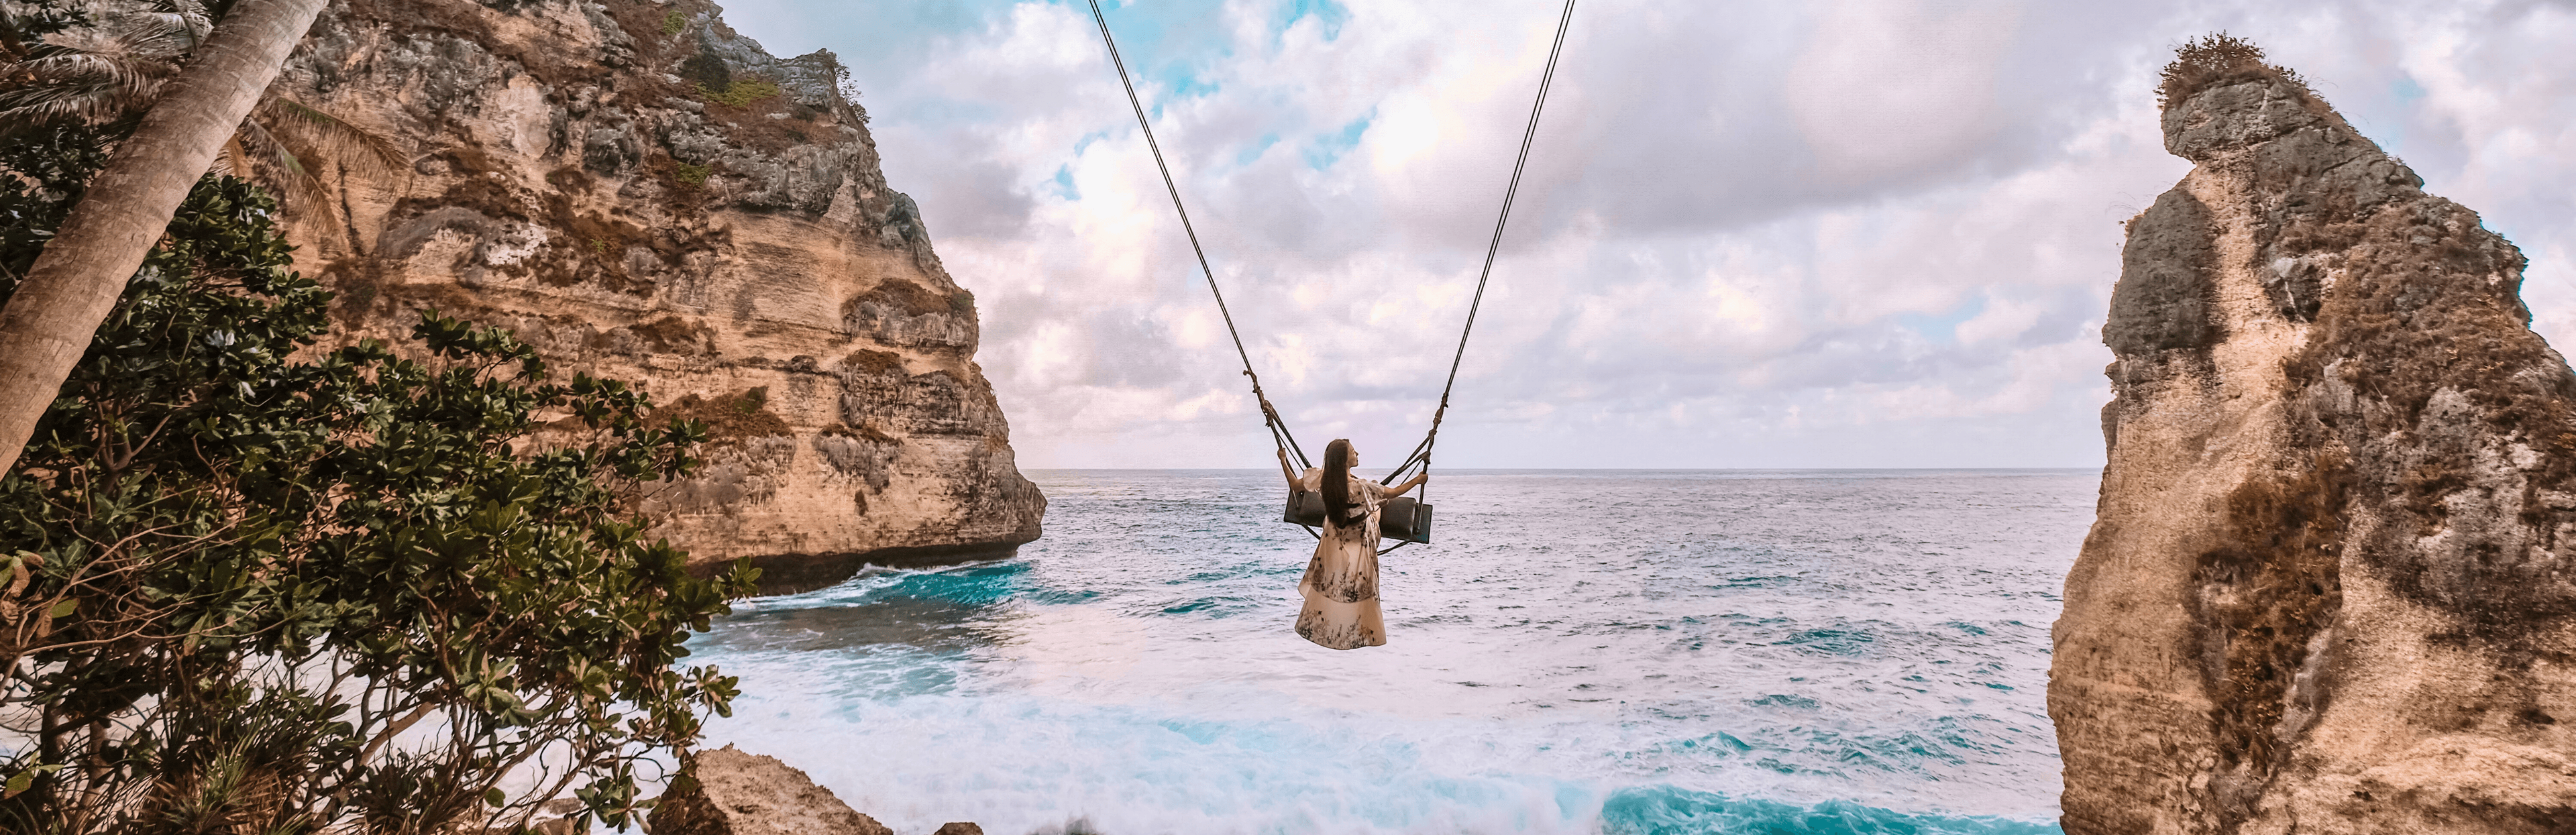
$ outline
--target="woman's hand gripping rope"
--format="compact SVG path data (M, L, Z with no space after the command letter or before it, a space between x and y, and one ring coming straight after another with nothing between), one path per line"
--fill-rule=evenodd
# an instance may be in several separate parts
M1288 459L1288 452L1284 447L1277 450L1277 455L1283 475L1286 479L1289 490L1293 494L1303 489L1302 482L1297 473L1292 468Z

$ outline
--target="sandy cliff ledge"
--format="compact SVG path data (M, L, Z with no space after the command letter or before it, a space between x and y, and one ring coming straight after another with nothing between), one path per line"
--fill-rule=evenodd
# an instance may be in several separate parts
M2096 523L2068 580L2048 694L2065 762L2064 825L2071 835L2199 833L2576 832L2576 574L2576 374L2535 334L2518 293L2525 258L2468 209L2421 191L2422 182L2292 79L2244 71L2173 98L2162 115L2167 147L2197 167L2133 221L2104 336L2117 355L2103 421L2109 452Z
M338 323L349 335L399 336L425 307L515 329L562 368L642 382L654 397L715 426L704 477L657 492L647 509L673 514L663 531L705 565L748 556L765 568L768 591L813 587L845 579L860 563L1000 557L1038 536L1045 498L1016 471L1002 412L973 357L979 333L973 297L942 269L914 203L885 183L863 111L842 95L840 66L829 52L779 60L732 32L703 0L508 0L335 0L292 61L283 84L306 101L392 136L415 158L411 172L350 173L338 220L295 224L302 267L339 291Z

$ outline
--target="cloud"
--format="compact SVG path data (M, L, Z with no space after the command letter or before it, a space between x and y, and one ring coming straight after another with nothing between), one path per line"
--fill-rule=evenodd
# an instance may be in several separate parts
M1442 432L1442 462L1456 466L2089 466L2102 460L2097 410L2107 395L2098 327L2119 262L2120 225L2188 170L2161 149L2151 88L2174 43L2219 28L2251 37L2310 78L2359 125L2534 256L2526 290L2544 335L2576 334L2576 118L2576 13L2565 3L2044 3L2009 0L1866 0L1760 5L1586 0L1578 14ZM1349 436L1373 452L1408 449L1424 429L1452 356L1556 18L1554 0L1456 4L1194 0L1110 5L1109 14L1251 359L1272 399L1309 444ZM785 53L829 46L852 65L892 182L918 198L949 270L977 293L986 324L981 363L995 381L1025 466L1262 466L1269 452L1241 367L1083 4L987 1L891 6L857 19L820 0L747 0L729 5L735 27Z
M1970 155L2000 128L1996 83L2004 50L2018 26L2019 7L2008 3L1936 3L1919 0L1839 0L1826 5L1804 47L1790 66L1785 91L1791 113L1824 179L1840 183L1866 183L1936 168L1946 161Z

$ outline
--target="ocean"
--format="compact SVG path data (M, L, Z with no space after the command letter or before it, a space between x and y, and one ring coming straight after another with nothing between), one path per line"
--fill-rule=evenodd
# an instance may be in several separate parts
M1031 471L1050 499L1045 536L1011 559L926 570L869 570L832 589L745 601L690 648L742 680L734 718L710 721L709 742L780 757L903 835L970 820L994 834L1599 833L1606 835L2054 833L2060 768L2044 703L2049 640L2062 582L2092 518L2095 470L1823 471L1440 471L1430 486L1435 544L1409 546L1382 559L1387 646L1332 652L1295 636L1296 586L1314 540L1279 519L1284 490L1275 471Z

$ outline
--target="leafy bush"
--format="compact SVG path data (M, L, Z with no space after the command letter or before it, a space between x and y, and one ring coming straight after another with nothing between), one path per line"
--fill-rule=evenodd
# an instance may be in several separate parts
M673 669L687 636L752 588L747 563L712 581L687 577L681 551L643 538L634 487L688 473L701 426L647 427L640 391L584 376L554 383L536 354L507 333L428 314L415 329L417 360L374 341L317 353L329 293L289 270L288 247L272 227L273 201L243 181L210 177L196 187L53 403L16 471L0 477L0 819L0 831L35 833L319 832L422 833L526 825L543 802L571 793L589 816L622 827L638 812L637 764L696 742L702 711L727 712L735 683L712 668ZM99 162L97 136L68 132L0 150L0 298L13 287Z

